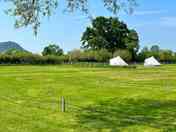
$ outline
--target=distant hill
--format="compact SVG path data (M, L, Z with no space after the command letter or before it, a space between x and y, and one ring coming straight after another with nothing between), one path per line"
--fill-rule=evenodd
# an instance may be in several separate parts
M10 41L6 41L8 42L0 42L0 53L3 53L11 49L15 49L21 51L27 51L21 47L18 43Z

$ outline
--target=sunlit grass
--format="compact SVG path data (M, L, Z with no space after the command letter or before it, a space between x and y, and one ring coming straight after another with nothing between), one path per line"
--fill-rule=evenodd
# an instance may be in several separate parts
M62 66L0 66L0 131L15 132L52 132L56 131L63 132L116 132L118 131L131 132L170 131L176 131L176 65L164 65L160 67L146 68L139 66L136 68L127 68L99 67L73 66ZM66 112L63 114L60 110L60 96L64 96L66 100Z

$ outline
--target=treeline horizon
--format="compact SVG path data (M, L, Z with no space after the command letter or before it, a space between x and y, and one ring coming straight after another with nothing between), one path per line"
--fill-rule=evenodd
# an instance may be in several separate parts
M139 50L140 45L139 44L139 36L136 30L129 28L127 24L120 20L116 17L107 17L99 16L92 20L91 25L86 28L81 37L81 49L75 49L69 52L64 54L64 51L56 44L48 44L43 50L41 55L28 52L24 51L18 51L14 49L11 49L0 55L0 63L3 64L59 64L63 63L84 62L94 62L107 63L112 58L118 56L122 58L127 62L132 63L139 62L139 63L143 62L147 58L153 56L161 62L166 63L176 63L176 53L171 50L161 49L158 45L154 45L150 47L145 47L141 50Z
M119 56L129 63L143 63L146 58L153 56L159 61L162 63L176 63L176 52L170 51L172 50L160 49L158 45L154 45L149 48L150 47L145 47L137 53L134 60L133 61L132 56L129 51L125 50L118 50L113 53L113 54L107 50L105 49L98 50L94 50L86 49L88 50L78 49L73 49L73 50L66 53L61 49L60 49L58 45L50 45L46 47L45 47L42 53L43 54L35 54L30 52L24 51L20 51L13 49L11 49L3 53L0 53L0 64L35 64L39 65L46 64L69 64L85 62L94 63L109 63L109 60L114 57Z

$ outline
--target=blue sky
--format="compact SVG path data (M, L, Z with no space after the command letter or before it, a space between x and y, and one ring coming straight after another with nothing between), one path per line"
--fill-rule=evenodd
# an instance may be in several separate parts
M15 19L6 15L3 11L8 5L1 4L0 14L1 18L0 23L0 42L7 41L14 41L22 45L26 49L35 53L39 53L49 42L53 42L58 44L66 51L68 51L75 48L79 48L81 44L80 40L82 33L89 24L90 26L90 21L82 14L77 12L72 14L63 13L63 5L61 2L54 15L51 18L43 20L37 37L34 36L31 28L15 29L13 25ZM125 14L124 12L120 12L117 16L123 21L128 24L129 28L133 28L139 33L140 41L140 47L149 46L153 44L157 44L161 46L160 47L176 51L176 10L175 6L176 4L176 0L168 0L170 1L162 0L138 0L138 5L135 10L135 12L131 15ZM92 0L90 4L90 13L94 16L114 16L104 9L102 4L101 4L100 0L96 0L96 2Z

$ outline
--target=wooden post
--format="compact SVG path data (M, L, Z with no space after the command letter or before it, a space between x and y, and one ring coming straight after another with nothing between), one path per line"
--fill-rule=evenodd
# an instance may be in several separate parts
M65 112L65 99L62 95L61 100L61 112Z

